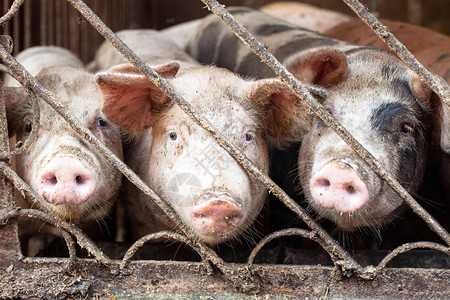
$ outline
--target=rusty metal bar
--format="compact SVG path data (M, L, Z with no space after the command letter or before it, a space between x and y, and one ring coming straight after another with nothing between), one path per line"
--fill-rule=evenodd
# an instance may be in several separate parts
M0 227L0 267L7 267L15 262L20 255L21 257L20 243L18 236L18 231L17 218L15 218L6 226ZM10 182L7 181L4 174L0 173L0 216L4 214L9 209L15 206L14 192L13 187ZM0 150L3 152L9 152L8 129L6 118L6 105L3 90L3 82L0 77ZM12 40L7 36L1 36L0 42L7 50L12 51Z
M420 62L416 60L413 54L400 42L394 36L381 22L368 11L366 7L357 0L343 0L358 16L363 21L384 41L391 50L395 52L402 61L422 78L442 100L445 103L450 106L450 86L438 76L436 76L429 72Z
M4 26L6 22L7 22L16 14L20 7L24 2L26 0L14 0L13 4L12 4L7 13L0 18L0 26Z
M275 239L280 237L293 236L300 236L314 241L318 243L327 251L327 249L321 240L317 236L317 234L313 231L308 231L303 229L295 228L290 228L274 232L269 235L265 236L254 248L250 254L248 259L248 263L251 267L255 258L258 253L262 248L264 246L271 241ZM336 256L332 252L328 252L331 259L335 264L338 264L338 260Z
M226 140L221 133L218 132L210 122L196 112L187 101L180 97L165 80L161 77L148 66L102 22L92 11L89 7L79 0L68 0L97 30L131 62L171 99L176 102L183 111L197 124L209 133L216 141L221 146L247 170L266 186L270 193L271 192L282 198L284 202L294 211L303 218L308 225L314 230L317 231L319 236L323 239L327 246L329 251L334 253L342 259L346 261L347 265L341 267L346 274L346 270L351 270L350 274L354 270L361 276L367 276L363 268L318 224L294 201L253 163L244 155L242 151ZM159 206L160 204L156 201Z
M376 268L377 271L384 269L389 262L398 255L404 253L413 249L424 248L432 249L440 251L448 255L450 255L450 247L445 247L442 245L436 243L428 242L413 242L415 243L410 243L404 244L398 247L392 251L380 262Z
M9 269L0 269L0 298L5 299L39 298L58 299L173 299L204 299L231 300L280 299L289 300L304 299L448 299L450 294L450 270L435 269L387 268L373 281L369 282L354 278L340 279L333 277L333 267L280 265L255 265L253 272L264 285L256 296L236 292L222 276L210 276L204 272L204 264L193 262L159 261L132 261L127 269L128 273L122 276L112 276L109 269L89 259L78 259L69 274L66 270L67 259L55 258L25 258ZM234 269L239 270L243 265L233 263Z
M308 105L329 127L333 128L340 137L363 159L367 162L374 171L407 203L416 214L420 216L437 235L450 246L450 234L406 191L390 173L386 171L382 165L340 124L312 97L301 83L270 53L266 50L264 46L248 33L244 27L234 20L233 16L221 5L216 0L202 0L207 6L209 10L215 13L253 52L257 55L285 82L290 85L298 96L305 101ZM277 190L275 194L283 203L294 211L289 203L284 199L280 198ZM305 213L299 214L306 223L310 226L304 219Z

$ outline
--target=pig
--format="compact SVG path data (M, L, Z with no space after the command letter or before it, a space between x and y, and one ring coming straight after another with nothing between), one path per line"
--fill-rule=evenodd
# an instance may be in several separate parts
M154 65L162 65L171 62L177 62L182 70L199 65L196 61L175 44L174 41L164 34L162 34L155 30L149 29L134 29L130 30L121 30L115 34L121 39L136 53L146 62L150 62ZM106 70L116 65L126 63L129 61L113 46L105 40L99 48L96 53L94 60L90 65L93 70Z
M423 177L428 147L425 142L433 129L430 120L435 113L435 96L416 74L395 57L381 50L339 41L280 20L255 10L239 7L229 8L230 13L258 39L298 80L327 88L328 96L323 105L362 145L378 159L384 168L391 171L397 180L410 192L415 192ZM404 201L345 143L320 118L316 118L310 125L308 134L304 137L298 157L298 174L308 207L320 217L333 221L340 230L354 231L362 227L377 227L391 220ZM242 75L263 78L273 77L275 73L233 35L216 16L210 15L204 20L189 37L186 48L187 52L200 62L225 67Z
M290 1L281 1L277 2L273 2L265 5L259 8L264 13L310 30L316 31L321 33L342 23L350 21L352 18L345 14L338 12L321 8L308 4Z
M440 76L448 83L450 83L450 37L444 34L419 26L402 22L382 19L380 21L389 28L399 41L403 43L414 56L430 71ZM440 139L435 137L430 141L440 141L440 150L436 149L433 156L434 170L439 170L439 172L433 171L429 176L431 182L441 182L440 185L433 184L433 190L443 189L442 194L443 203L449 203L450 199L450 187L447 182L450 182L450 150L450 107L441 101L439 108L439 118L433 134L437 135ZM363 22L359 19L355 19L341 24L323 32L325 34L335 38L365 46L371 46L391 52L394 54L384 42ZM438 173L438 176L431 175Z
M168 27L161 30L159 31L168 37L177 44L177 45L180 49L184 49L187 39L190 33L202 20L203 19L199 18Z
M40 101L40 127L37 133L37 140L21 154L16 157L16 170L18 175L35 190L42 199L20 203L23 208L32 207L46 212L53 216L83 227L103 220L108 214L116 201L121 182L121 173L108 163L106 158L80 136L44 101ZM76 57L72 57L75 66L71 65L65 66L58 64L70 56L67 51L50 47L25 50L19 57L26 57L24 68L37 72L36 79L44 87L49 90L68 111L85 125L107 146L120 158L123 158L120 128L107 120L101 110L102 104L102 95L96 84L94 75L79 67ZM34 128L31 101L24 87L5 87L5 97L9 134L23 141L27 139ZM42 65L42 55L49 57L51 52L55 61L47 60L49 67ZM35 68L34 63L40 64L41 70Z
M195 240L214 245L237 238L249 229L263 206L267 195L265 187L235 161L228 153L216 144L213 138L196 124L166 95L132 65L122 64L96 74L97 83L104 96L103 111L107 118L135 135L134 139L125 150L125 162L159 195L172 206L182 223L182 227L192 232ZM145 62L166 79L170 86L193 106L196 111L211 121L218 130L238 147L267 175L269 166L267 144L273 141L284 143L298 139L305 132L302 127L306 119L307 111L287 85L278 79L253 80L241 78L228 70L211 66L198 66L179 71L180 66L177 62L156 66L150 61ZM124 205L130 218L132 235L134 239L156 231L174 229L174 225L161 209L130 183L125 185ZM158 43L156 38L151 44L155 50Z
M55 46L35 46L26 49L17 54L16 59L23 65L27 67L27 70L31 75L36 76L42 69L54 66L70 66L82 68L85 66L80 59L67 49ZM18 87L22 85L9 75L5 75L4 86L14 86Z

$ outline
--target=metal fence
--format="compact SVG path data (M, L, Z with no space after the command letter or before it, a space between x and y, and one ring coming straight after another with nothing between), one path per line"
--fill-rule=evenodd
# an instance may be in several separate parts
M12 185L32 199L40 197L8 166L8 161L33 143L35 134L16 149L9 152L5 107L0 104L1 157L0 168L3 175L1 182L0 226L0 296L9 298L33 296L55 298L70 296L75 297L141 297L148 296L164 298L182 295L187 298L208 297L245 298L252 294L267 295L282 295L286 298L302 295L329 297L373 297L380 294L380 289L385 290L385 296L408 297L412 295L420 297L434 296L449 296L450 271L445 269L390 269L385 266L397 255L418 248L430 248L450 255L450 235L426 210L422 208L381 164L365 149L314 99L303 84L297 80L215 0L201 0L215 14L243 41L285 82L290 85L295 92L312 110L365 160L374 170L445 243L419 242L404 244L393 250L376 265L363 266L336 241L302 208L231 143L206 119L199 115L189 103L175 92L168 83L149 67L119 39L82 0L67 0L71 5L104 37L184 111L193 121L209 133L219 145L223 148L251 174L264 184L268 191L301 218L310 230L295 228L278 231L263 238L252 250L245 264L227 263L209 247L190 239L191 234L188 229L184 233L160 232L148 235L135 242L126 252L121 260L112 260L76 226L33 209L21 209L15 206ZM1 36L0 58L4 66L4 71L11 74L34 95L35 118L37 122L39 114L37 99L41 98L69 123L75 132L84 137L133 183L158 205L176 225L180 222L174 210L137 176L83 125L60 106L54 96L40 85L12 56L12 39L7 36ZM282 236L299 236L315 241L327 252L333 263L333 267L312 266L258 265L253 263L256 256L267 243ZM25 258L20 253L17 222L19 217L40 219L61 229L70 254L69 259ZM392 34L356 0L344 0L398 55L403 61L421 77L446 104L450 105L450 88L446 82L428 72ZM132 261L133 254L147 242L163 238L177 241L188 245L201 256L201 263L187 262ZM15 0L9 11L0 20L0 24L4 24L14 16L25 0ZM94 259L77 259L74 236L78 245L87 250Z

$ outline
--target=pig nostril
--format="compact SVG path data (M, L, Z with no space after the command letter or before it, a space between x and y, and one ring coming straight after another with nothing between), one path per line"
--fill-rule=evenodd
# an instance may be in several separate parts
M46 180L46 183L52 185L56 185L58 182L57 178L55 177L57 176L51 175L53 176L49 176Z
M346 191L350 194L352 194L356 193L356 189L351 185L349 185L346 187Z
M79 184L83 184L85 183L85 179L81 176L80 175L76 176L76 183Z
M319 179L317 182L318 185L324 187L329 187L331 184L329 180L327 179Z

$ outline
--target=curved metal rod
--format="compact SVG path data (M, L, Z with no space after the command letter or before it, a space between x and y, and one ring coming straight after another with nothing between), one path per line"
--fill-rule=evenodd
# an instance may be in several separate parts
M310 108L331 128L373 169L375 173L387 183L411 208L414 212L426 222L431 229L450 246L450 234L419 204L398 182L381 164L377 159L354 138L343 126L339 124L331 114L323 108L323 106L314 99L297 79L270 53L266 50L264 46L255 39L242 25L235 21L232 15L221 5L215 0L202 0L212 12L218 16L245 44L249 46L254 53L260 57L263 62L267 65L285 82L290 85L298 96L305 101ZM339 246L340 255L345 255L347 259L354 264L362 271L362 267L358 264ZM322 232L318 230L316 231L324 241L328 244L331 237L327 236L322 236ZM317 230L309 224L306 220L310 218L302 213L298 215L314 230ZM284 199L278 197L278 193L274 194L288 207L292 209L290 203Z
M5 23L11 19L17 12L20 7L24 2L24 0L14 0L14 1L7 13L0 18L0 26L2 26L3 27Z
M11 218L21 216L38 218L56 227L66 231L75 236L79 245L93 255L97 260L105 265L111 265L115 263L105 255L95 244L95 243L76 226L65 221L47 214L48 213L33 209L28 209L14 208L4 215L0 216L0 224L2 224ZM12 182L17 189L23 193L24 192L34 201L40 197L7 165L3 162L0 162L0 170L8 180Z
M70 269L77 257L76 256L75 242L71 236L67 231L61 230L61 233L66 243L69 253L69 261L67 265L66 269Z
M219 145L223 148L239 163L258 180L262 182L268 191L273 193L281 199L288 207L299 215L313 230L317 231L319 236L323 239L329 249L337 253L340 258L346 260L351 268L363 272L363 268L312 218L306 212L306 211L293 200L277 185L254 164L241 150L225 139L225 137L205 118L196 112L188 102L177 94L164 78L160 76L146 64L102 22L100 18L93 13L91 9L80 0L68 0L92 25L95 29L145 75L172 100L176 102L181 109L197 124L211 135ZM309 97L312 98L308 92L307 88L302 85L304 94L308 93Z
M288 228L290 229L285 229L277 231L266 236L256 245L250 254L247 262L251 267L254 260L259 251L268 243L273 240L280 237L291 236L300 236L309 239L318 243L326 250L327 250L322 240L317 236L316 232L303 229L295 228ZM331 260L336 264L338 259L332 252L327 252L330 256Z
M443 102L450 106L450 85L441 78L433 74L426 69L403 44L391 33L387 27L383 24L374 16L369 11L364 5L357 0L343 0L358 16L363 21L379 36L390 49L395 52L402 61L422 78L432 89L440 97Z
M450 255L450 247L443 246L443 245L431 242L422 241L422 242L407 243L400 246L396 248L392 251L380 262L376 268L376 272L377 272L386 267L386 266L392 259L398 255L414 249L421 248L425 248L437 250L442 252L448 255Z
M150 234L149 234L141 238L132 244L125 254L120 265L120 269L124 269L125 265L137 251L140 248L147 242L156 240L161 239L169 239L178 241L183 243L187 245L197 252L201 258L207 270L208 274L212 274L213 272L211 265L208 263L209 255L205 255L205 251L196 243L193 242L185 236L175 232L167 231L162 231ZM221 260L210 248L209 250L215 255L217 259Z

